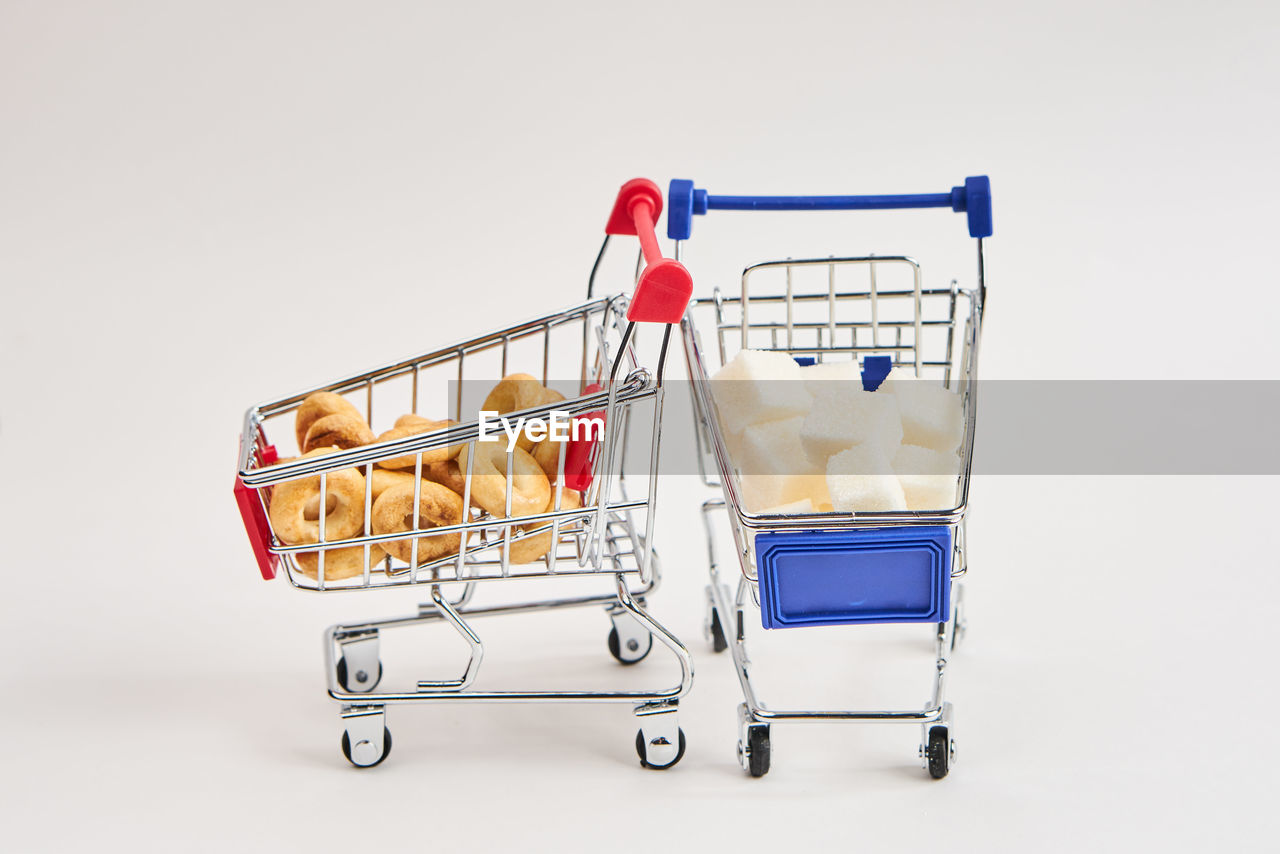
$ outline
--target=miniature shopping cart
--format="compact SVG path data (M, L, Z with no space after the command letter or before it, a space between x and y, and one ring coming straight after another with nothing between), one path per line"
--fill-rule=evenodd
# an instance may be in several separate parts
M685 738L677 723L678 702L692 684L691 660L686 647L646 611L645 598L659 584L660 564L652 548L656 482L645 474L656 471L663 406L663 372L672 325L682 317L693 285L681 264L661 257L653 226L662 209L661 189L641 178L624 185L608 222L602 257L612 235L638 235L645 264L638 272L633 294L594 298L566 309L259 405L246 412L235 493L263 578L271 579L281 570L297 589L329 593L419 586L428 600L411 616L331 626L324 635L324 656L329 696L342 703L342 753L357 767L375 766L389 754L392 740L385 724L385 707L400 703L451 702L545 702L630 703L641 722L635 746L645 767L670 768L684 755ZM655 636L679 662L680 682L660 690L477 690L474 685L486 647L471 622L476 617L602 605L613 622L607 646L620 663L633 664L648 655ZM464 411L464 383L491 384L511 371L538 370L544 385L560 377L576 377L576 393L561 401L510 413L510 417L550 419L554 410L574 421L603 420L603 434L583 430L560 446L552 504L544 513L512 517L513 451L506 451L505 514L496 516L473 506L477 449L481 436L475 411ZM321 390L343 395L370 420L406 411L431 415L435 404L446 399L452 424L429 432L316 456L283 459L273 444L290 435L293 415L307 396ZM432 527L417 517L406 532L375 534L370 521L373 473L378 463L416 454L413 505L417 507L428 451L465 445L461 523ZM446 621L463 639L470 652L461 676L418 680L393 689L384 687L380 649L382 631L430 621ZM318 477L318 541L289 545L272 526L269 511L272 489L285 482ZM366 489L363 529L347 538L325 537L328 498L340 470L362 471ZM564 583L611 580L603 592L481 605L473 603L481 583L525 581L523 588L557 578ZM455 553L432 560L417 559L422 535L461 537ZM512 547L550 532L552 546L543 559L523 564L510 559ZM638 323L661 324L661 347L654 370L644 366ZM406 561L369 556L377 544L413 537L413 553ZM363 566L354 574L326 572L341 550L363 550ZM628 489L629 445L645 460L638 495ZM580 503L566 501L566 489L581 490Z
M921 760L933 778L945 777L954 758L953 711L943 694L947 660L964 630L961 587L953 581L966 573L965 520L975 421L977 364L983 305L983 238L992 234L989 179L972 177L948 193L897 196L737 197L711 195L683 179L670 183L668 233L676 242L675 258L691 234L693 217L714 210L793 211L947 207L966 214L969 236L977 239L977 269L973 287L925 287L921 262L904 255L791 259L754 264L744 269L738 294L717 291L694 302L682 327L696 416L700 463L705 482L723 487L723 496L703 504L710 556L707 629L716 652L729 648L746 702L739 706L739 761L751 776L763 776L770 768L772 722L843 721L921 724ZM817 512L783 516L749 511L728 450L707 378L742 348L787 352L802 363L862 358L863 386L872 390L893 365L938 382L961 395L964 423L955 506L931 512ZM764 628L915 622L932 623L936 632L936 663L931 698L922 709L890 711L778 710L767 707L753 689L745 645L747 603L759 607ZM715 559L714 517L725 506L742 568L734 596ZM714 348L705 348L697 327L714 330Z

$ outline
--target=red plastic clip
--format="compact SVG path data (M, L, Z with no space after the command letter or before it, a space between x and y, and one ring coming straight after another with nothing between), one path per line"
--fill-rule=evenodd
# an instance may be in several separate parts
M594 422L604 425L606 420L606 412L602 410L588 413L574 418L573 432L565 450L565 484L568 488L584 492L590 487L592 480L592 471L599 452L603 431L598 435L593 435L592 427ZM596 394L604 390L601 385L592 382L583 389L582 395ZM578 432L577 424L582 424L586 435L573 438Z
M627 182L621 188L605 229L608 235L636 235L640 242L646 265L639 278L627 314L628 320L641 322L678 323L684 314L693 290L692 277L680 262L662 257L654 226L663 209L662 194L657 185L647 179L637 178Z
M235 498L255 557L264 580L273 580L277 573L280 557L270 552L271 534L270 525L257 489L246 486L238 475L234 487ZM273 445L264 445L258 455L259 466L272 465L278 461L278 455Z

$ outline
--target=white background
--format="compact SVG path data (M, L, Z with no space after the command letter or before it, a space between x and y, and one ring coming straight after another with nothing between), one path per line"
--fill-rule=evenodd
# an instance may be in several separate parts
M774 728L774 771L751 781L734 764L736 683L700 638L704 550L694 508L704 495L690 477L665 484L659 527L668 581L652 608L695 649L697 681L681 712L690 747L680 766L663 774L637 768L629 711L618 707L431 706L393 709L394 754L376 771L355 772L339 755L337 708L322 692L321 627L411 607L397 595L308 596L258 579L230 494L239 417L249 404L578 300L614 190L630 176L691 177L718 192L938 192L977 172L991 174L996 205L983 374L1017 378L1276 378L1277 71L1275 7L1265 3L600 4L78 3L0 2L0 434L3 657L0 846L10 851L251 849L614 850L653 848L1044 850L1246 850L1274 846L1275 707L1276 478L981 478L972 487L970 637L954 667L958 763L946 782L931 783L915 763L915 728ZM772 634L752 649L780 702L921 703L932 665L923 639L858 631ZM596 611L482 622L492 683L656 684L671 676L659 657L622 672L603 651L607 620ZM854 232L831 252L893 251ZM422 649L454 651L452 638L424 632ZM703 291L734 267L696 271ZM960 218L936 212L928 222L960 231ZM734 264L764 260L748 242Z

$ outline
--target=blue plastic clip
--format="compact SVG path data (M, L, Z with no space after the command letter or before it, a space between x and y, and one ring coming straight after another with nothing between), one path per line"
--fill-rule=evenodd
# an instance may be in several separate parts
M892 357L888 355L869 355L863 358L862 377L863 390L870 391L876 391L892 369Z

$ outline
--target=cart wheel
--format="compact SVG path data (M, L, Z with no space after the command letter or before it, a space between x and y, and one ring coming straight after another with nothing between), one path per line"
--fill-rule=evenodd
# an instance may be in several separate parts
M933 779L941 779L948 776L952 746L947 726L933 726L929 731L927 750L928 772Z
M669 763L660 765L650 763L646 758L645 743L642 729L637 731L635 745L642 767L658 770L666 769L672 767L678 763L684 755L686 747L686 739L683 729L678 729L678 747L676 755Z
M625 650L621 642L618 629L612 628L608 637L608 648L613 657L622 664L627 665L634 664L644 659L652 649L653 639L651 634L645 632L643 641L636 637L632 637L627 640Z
M366 671L361 670L356 672L353 685L348 683L348 673L346 659L344 657L339 659L336 669L339 684L347 691L353 693L365 693L373 691L381 680L383 672L382 664L379 660L376 675L370 680Z
M728 642L716 608L712 607L710 611L709 620L712 648L715 653L724 652L728 647Z
M342 751L347 760L357 767L364 768L374 767L384 761L391 751L392 743L391 735L388 729L384 727L383 742L383 748L381 754L371 762L359 762L353 758L349 731L344 731L341 743Z
M769 772L771 764L771 745L770 726L766 725L752 725L747 728L746 748L740 740L738 747L740 759L744 767L753 778L760 778Z

